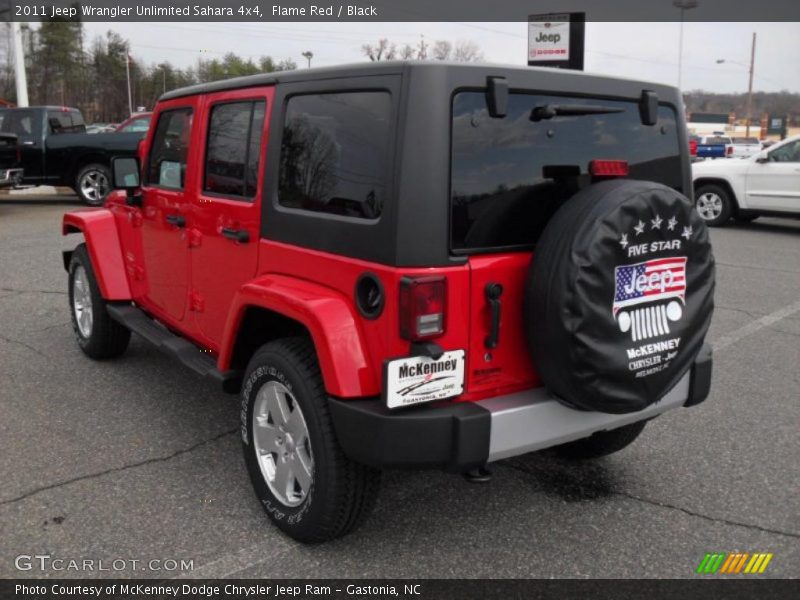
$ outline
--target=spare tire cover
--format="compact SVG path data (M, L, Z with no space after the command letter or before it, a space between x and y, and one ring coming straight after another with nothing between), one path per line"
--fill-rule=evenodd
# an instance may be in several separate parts
M612 413L636 412L661 399L691 367L709 327L713 309L714 265L707 229L688 198L673 189L657 183L631 180L611 180L592 185L578 192L559 209L548 224L536 248L526 284L525 311L526 334L536 368L544 384L564 403L575 408Z

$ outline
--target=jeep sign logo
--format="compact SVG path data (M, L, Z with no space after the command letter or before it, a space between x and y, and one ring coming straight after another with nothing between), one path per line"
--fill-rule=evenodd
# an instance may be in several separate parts
M529 42L528 61L569 61L570 17L568 13L530 16L528 38Z
M533 41L540 42L547 42L558 43L561 38L560 34L551 34L547 35L541 32L538 37Z

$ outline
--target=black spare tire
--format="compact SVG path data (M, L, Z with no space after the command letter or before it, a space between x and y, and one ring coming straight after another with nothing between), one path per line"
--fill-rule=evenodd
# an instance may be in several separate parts
M629 180L612 180L590 185L568 200L551 219L537 245L526 284L525 323L527 337L535 365L544 384L565 404L579 409L613 413L637 412L662 398L690 368L703 343L713 312L714 261L705 224L695 211L692 201L673 189L657 183Z

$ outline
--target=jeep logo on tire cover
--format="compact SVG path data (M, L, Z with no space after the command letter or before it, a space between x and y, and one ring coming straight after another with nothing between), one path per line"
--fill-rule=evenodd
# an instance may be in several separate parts
M687 290L686 266L687 256L661 256L646 261L616 266L614 270L615 291L612 306L612 312L621 333L629 333L632 343L654 338L660 338L671 335L670 324L679 321L683 315ZM618 243L629 257L642 256L667 250L680 250L683 244L689 242L693 232L691 226L684 227L679 236L678 221L674 216L665 222L659 214L647 222L639 220L631 232L622 234ZM680 342L680 336L662 341L640 344L626 349L629 361L628 369L638 377L647 376L666 368L672 358L676 356ZM637 239L648 231L662 231L662 224L666 232L675 232L674 239L636 243ZM629 239L629 235L633 236L633 244Z

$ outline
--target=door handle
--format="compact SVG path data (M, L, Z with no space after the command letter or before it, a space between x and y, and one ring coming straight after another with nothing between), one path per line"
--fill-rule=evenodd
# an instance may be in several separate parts
M34 141L24 141L23 140L22 145L28 146L32 146L36 144L35 143Z
M503 292L503 288L501 284L491 282L486 285L484 293L491 312L491 326L489 335L485 339L485 346L490 349L496 348L499 342L499 335L501 315L501 305L500 298Z
M223 227L221 231L222 235L227 238L240 243L248 243L250 238L248 230L242 229L236 229Z
M165 217L166 222L176 227L181 228L185 227L186 223L185 217L181 215L175 214L170 214Z

